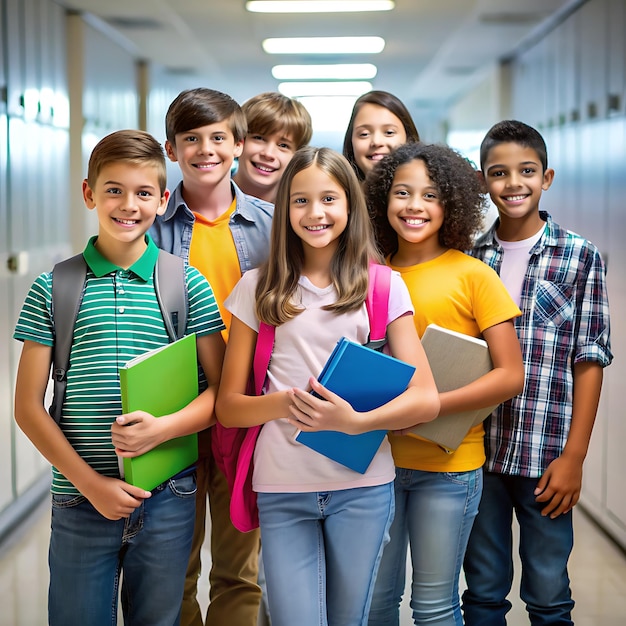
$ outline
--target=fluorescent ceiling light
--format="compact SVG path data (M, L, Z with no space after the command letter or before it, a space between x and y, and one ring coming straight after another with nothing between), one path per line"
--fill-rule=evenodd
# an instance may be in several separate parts
M322 96L305 96L298 99L305 107L311 116L314 130L314 145L333 145L330 137L318 137L322 133L336 133L335 143L340 152L342 148L343 138L351 116L354 104L358 96L336 96L332 97Z
M289 97L316 96L358 96L368 91L372 90L372 83L365 81L354 81L340 82L335 81L331 82L291 82L281 83L277 86L279 92Z
M342 1L318 0L286 0L282 1L250 1L246 2L246 9L251 12L266 13L323 13L389 11L395 7L395 2L384 0L346 0Z
M380 53L384 49L385 43L384 39L380 37L298 37L294 38L268 38L261 43L265 52L269 54L333 54Z
M277 65L272 68L272 76L278 80L317 80L321 79L332 80L357 80L370 79L375 77L377 73L377 68L374 64L365 63L361 64L338 64L308 65Z

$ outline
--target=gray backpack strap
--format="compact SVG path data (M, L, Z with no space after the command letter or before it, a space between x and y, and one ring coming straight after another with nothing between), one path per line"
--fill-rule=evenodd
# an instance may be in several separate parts
M52 274L52 310L54 330L53 369L52 373L53 385L53 398L49 411L55 422L60 423L67 384L67 374L75 324L82 301L87 270L87 266L82 253L55 265ZM183 336L187 325L188 299L184 262L181 258L160 250L156 265L154 278L156 295L170 340L175 341Z
M60 423L67 382L67 374L73 337L74 327L83 296L87 267L82 253L54 265L52 276L52 311L54 330L53 365L52 377L53 381L53 399L49 411L55 422Z
M184 336L187 324L188 306L188 297L184 262L182 258L159 249L154 276L155 290L167 332L172 342Z

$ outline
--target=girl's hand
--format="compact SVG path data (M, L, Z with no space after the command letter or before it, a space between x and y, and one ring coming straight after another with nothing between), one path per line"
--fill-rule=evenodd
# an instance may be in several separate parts
M313 432L325 430L332 430L352 434L359 434L367 430L364 425L359 413L354 410L349 403L324 387L315 378L309 380L312 390L321 397L316 396L303 390L294 388L289 393L291 404L289 408L291 415L288 422L305 432Z
M112 434L112 440L117 455L130 458L138 456L152 449L163 442L159 425L159 420L147 412L141 411L135 411L117 417L111 428Z

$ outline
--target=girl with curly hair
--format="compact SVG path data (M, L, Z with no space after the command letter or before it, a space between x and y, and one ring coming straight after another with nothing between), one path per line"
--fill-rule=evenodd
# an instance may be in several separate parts
M502 403L522 390L524 376L520 348L512 319L521 314L495 271L463 252L471 247L474 236L480 231L485 202L479 176L465 158L447 146L410 143L400 147L382 160L365 179L367 200L379 247L390 266L400 273L408 287L415 310L414 322L420 337L429 323L487 340L494 369L463 388L440 394L440 416ZM461 565L482 490L482 468L485 459L482 424L471 429L459 447L452 454L430 441L398 432L389 435L396 469L396 513L390 532L391 540L384 551L373 596L369 626L399 624L399 607L405 587L407 547L411 546L412 576L411 601L414 623L462 626L458 588Z

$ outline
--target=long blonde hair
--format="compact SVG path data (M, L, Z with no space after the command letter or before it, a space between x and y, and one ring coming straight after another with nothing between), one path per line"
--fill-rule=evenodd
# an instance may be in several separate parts
M331 262L330 275L339 297L336 302L323 308L339 313L355 310L362 306L367 294L369 262L381 262L374 245L372 229L360 184L349 162L340 154L328 148L304 147L297 151L287 166L278 186L271 232L269 257L261 269L256 291L256 311L259 319L274 326L278 326L299 314L302 310L292 301L302 272L304 257L302 241L292 229L289 216L291 183L295 175L308 167L316 166L339 184L346 193L349 212L346 228L339 238L339 244Z

